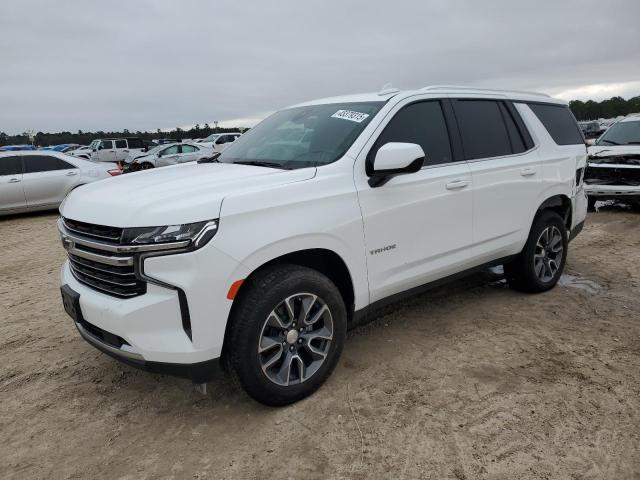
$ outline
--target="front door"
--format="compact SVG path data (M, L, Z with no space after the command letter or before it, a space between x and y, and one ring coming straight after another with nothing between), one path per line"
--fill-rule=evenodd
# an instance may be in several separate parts
M55 205L60 203L68 193L79 181L80 169L61 159L52 155L28 155L24 157L24 170L23 181L26 200L29 207L35 207L43 205Z
M0 157L0 210L5 210L20 209L26 207L26 201L22 181L23 177L22 168L22 162L20 156L11 156L7 157Z
M101 162L116 162L116 153L114 144L113 140L102 140L98 146L97 155L97 160Z
M453 127L451 117L445 117L446 101L413 98L400 102L388 116L391 120L383 123L363 150L356 162L355 180L363 218L371 302L422 285L465 269L470 261L472 244L472 181L469 167L452 143L449 134ZM417 173L396 176L379 188L369 187L366 169L370 169L377 150L387 142L407 142L421 145L425 153L424 167Z

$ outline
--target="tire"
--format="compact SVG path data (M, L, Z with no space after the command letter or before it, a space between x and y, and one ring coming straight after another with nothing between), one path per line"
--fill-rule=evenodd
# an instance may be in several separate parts
M545 210L540 213L535 218L527 241L524 248L517 258L504 266L506 276L511 286L522 291L533 293L538 293L546 291L554 287L559 279L564 269L568 250L568 239L566 227L561 217L556 212ZM547 231L549 236L543 236Z
M281 406L293 403L306 397L319 388L333 370L342 352L347 330L347 316L344 301L336 286L324 275L309 268L292 265L275 265L258 272L247 280L236 300L230 320L230 331L225 343L225 360L242 388L255 400L268 406ZM305 310L309 314L300 322ZM316 322L308 323L316 317ZM294 313L292 321L291 309Z
M588 206L588 211L593 212L597 209L595 209L596 198L594 197L589 197L587 198Z
M139 170L143 170L150 169L154 168L154 165L148 162L144 162L140 164L139 169Z

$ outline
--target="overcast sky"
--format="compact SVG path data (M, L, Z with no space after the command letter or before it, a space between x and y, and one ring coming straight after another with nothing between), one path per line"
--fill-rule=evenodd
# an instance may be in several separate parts
M228 1L154 0L103 1L83 0L46 1L34 0L3 0L0 11L0 131L19 133L31 128L36 131L154 130L217 121L229 125L251 125L272 111L297 102L320 97L379 90L386 82L403 89L418 88L430 84L457 84L539 90L567 99L608 98L614 95L628 97L640 94L640 0L525 1L319 0Z

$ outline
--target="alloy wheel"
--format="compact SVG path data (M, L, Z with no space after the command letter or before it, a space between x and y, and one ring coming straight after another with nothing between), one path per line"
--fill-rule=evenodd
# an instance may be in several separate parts
M301 383L312 377L324 363L329 351L333 337L333 321L331 313L325 301L316 295L308 293L298 293L286 298L273 309L266 319L261 332L257 350L262 371L270 381L281 386L287 386Z
M548 226L541 233L537 241L533 260L535 274L539 280L546 283L552 280L558 271L562 263L564 251L562 234L556 226Z

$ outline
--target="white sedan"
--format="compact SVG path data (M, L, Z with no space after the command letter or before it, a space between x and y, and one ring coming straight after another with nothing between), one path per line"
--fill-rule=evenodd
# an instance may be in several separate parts
M56 152L35 151L0 152L0 215L57 208L70 191L81 185L121 174L120 170L112 165L100 164Z
M214 150L208 146L194 143L175 143L161 145L154 148L145 153L136 155L132 160L127 160L129 164L127 170L134 171L166 166L195 161L213 156Z

